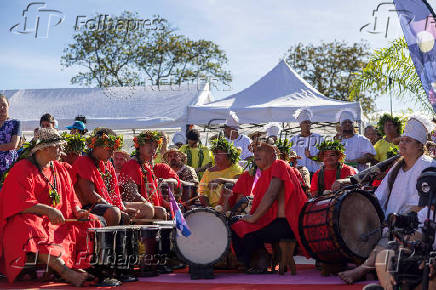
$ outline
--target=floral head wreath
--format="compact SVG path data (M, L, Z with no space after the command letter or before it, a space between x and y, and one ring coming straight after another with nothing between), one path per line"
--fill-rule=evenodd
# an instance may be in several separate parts
M94 131L86 140L87 146L90 150L94 150L96 148L94 147L103 146L109 148L115 151L121 149L123 145L123 137L121 136L117 136L109 134L109 135L105 133L99 134L95 134L96 130L94 130Z
M323 153L326 151L335 151L339 153L341 157L339 161L342 162L345 156L345 148L343 144L338 140L330 141L326 140L316 147L319 149L318 157L316 161L320 161L322 162Z
M150 143L156 142L160 148L163 141L163 134L157 131L146 130L146 131L141 132L138 136L134 137L133 142L134 140L134 146L137 150L141 145L147 144L145 143Z
M232 164L236 164L239 161L240 157L240 151L231 143L227 141L224 137L220 136L219 138L211 141L211 151L215 153L215 152L219 151L226 152L228 157Z

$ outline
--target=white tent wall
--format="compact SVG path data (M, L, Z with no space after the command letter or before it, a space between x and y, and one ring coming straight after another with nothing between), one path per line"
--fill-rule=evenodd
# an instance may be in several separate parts
M343 110L349 110L354 113L357 121L361 121L361 107L359 102L348 102L335 100L324 96L315 89L303 79L291 68L283 61L283 60L262 78L246 89L238 93L221 100L218 100L209 104L188 106L188 123L202 125L207 124L212 119L223 119L225 120L230 110L234 111L238 116L241 123L293 122L295 122L294 113L298 110L304 108L310 109L313 114L313 122L336 122L337 117L336 114Z
M213 97L209 89L209 83L193 84L178 86L170 86L166 85L158 87L153 86L143 87L97 88L32 89L20 90L7 90L3 92L10 102L10 116L21 121L23 130L32 130L39 126L39 119L44 113L49 113L57 119L61 130L72 123L76 115L86 115L88 122L88 126L91 130L96 127L107 127L118 130L125 129L156 128L181 128L187 123L187 107L191 105L202 105L213 101Z

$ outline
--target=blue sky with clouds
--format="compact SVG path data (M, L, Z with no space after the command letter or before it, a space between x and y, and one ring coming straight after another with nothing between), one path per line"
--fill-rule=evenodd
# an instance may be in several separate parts
M0 5L0 68L2 72L0 80L0 89L12 89L72 87L70 80L79 68L63 69L60 64L60 57L67 44L71 42L77 15L91 17L95 14L119 14L124 10L136 11L141 18L150 18L156 13L166 18L183 33L194 39L204 39L213 41L226 51L229 59L228 67L233 75L232 91L213 93L219 98L246 88L274 67L285 54L290 46L299 42L308 43L318 43L322 41L344 40L350 43L365 39L369 42L372 48L379 48L387 45L389 41L402 34L396 14L390 10L393 6L384 6L376 13L377 19L376 30L372 29L374 22L373 11L382 0L367 0L363 1L349 0L310 1L288 0L267 1L263 0L240 0L236 1L224 0L88 0L37 0L33 1L15 0L1 0ZM47 4L46 9L60 10L65 18L61 24L50 29L47 38L36 38L30 34L26 35L11 33L10 28L14 25L23 21L22 12L30 2L43 2ZM386 97L378 101L378 110L388 110L389 103ZM405 109L405 105L398 101L394 101L394 107ZM389 19L388 38L384 36L387 18ZM364 24L369 24L363 31L359 31ZM435 7L436 0L429 2ZM369 33L378 30L379 34Z

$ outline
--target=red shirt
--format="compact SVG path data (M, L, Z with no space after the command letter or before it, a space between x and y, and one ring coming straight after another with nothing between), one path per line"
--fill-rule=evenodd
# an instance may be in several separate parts
M231 209L234 205L235 205L239 195L248 196L252 195L251 191L255 178L254 174L252 177L248 171L244 171L239 177L237 181L232 190L233 191L233 195L229 198L229 205Z
M284 201L286 218L290 226L298 241L300 242L298 223L299 214L307 199L307 198L301 187L295 172L288 163L282 160L275 160L269 168L263 171L255 186L253 191L254 197L250 214L254 214L261 202L270 185L272 178L278 178L284 182L284 189L285 197ZM232 225L232 229L242 238L247 234L260 229L268 225L277 218L278 208L278 202L276 200L263 216L262 216L254 223L248 223L244 221L239 221Z
M90 266L86 256L88 252L86 239L87 239L88 228L101 226L99 221L92 215L90 215L91 221L85 222L69 222L62 225L52 225L47 216L41 216L34 214L21 214L23 210L30 208L37 204L43 204L53 207L52 200L49 195L49 185L35 165L27 160L21 160L12 168L7 177L0 193L0 239L1 243L0 252L0 271L6 275L11 283L21 271L26 261L26 253L43 253L58 256L65 262L68 267L77 268L85 268ZM54 161L53 164L56 176L56 188L61 200L54 207L59 210L66 219L74 218L75 207L82 207L75 193L70 176L65 167L60 162ZM54 187L54 177L50 168L44 168L42 172Z
M131 159L125 164L121 170L120 175L120 181L123 182L132 181L136 184L141 195L146 199L152 202L156 206L163 206L163 200L162 195L158 189L158 178L168 179L173 178L177 180L179 185L181 184L177 175L171 167L166 164L158 163L154 165L153 169L147 164L143 165L146 174L143 173L140 165L136 159Z
M111 162L109 161L105 162L101 161L98 162L98 169L94 162L90 157L86 156L81 156L76 159L73 165L72 172L73 177L72 178L75 184L77 181L77 176L78 176L91 182L94 184L96 193L106 200L109 204L116 206L123 211L124 207L121 198L118 183L115 170ZM105 175L104 180L100 171Z
M325 169L324 172L324 190L331 190L331 188L333 184L336 180L336 169L329 170ZM347 178L356 174L355 169L343 163L342 168L340 174L340 178L342 179ZM315 172L312 178L311 185L311 192L317 192L318 190L318 176L321 169L319 169L319 170Z

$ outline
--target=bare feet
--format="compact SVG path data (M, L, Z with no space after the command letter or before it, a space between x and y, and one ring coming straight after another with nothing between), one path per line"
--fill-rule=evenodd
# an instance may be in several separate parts
M81 287L85 281L86 281L89 276L88 273L84 272L80 272L69 269L66 269L61 275L66 281L76 287Z
M338 273L338 275L344 282L348 284L352 284L355 282L362 280L368 272L369 270L365 266L361 265L351 270L346 271Z

